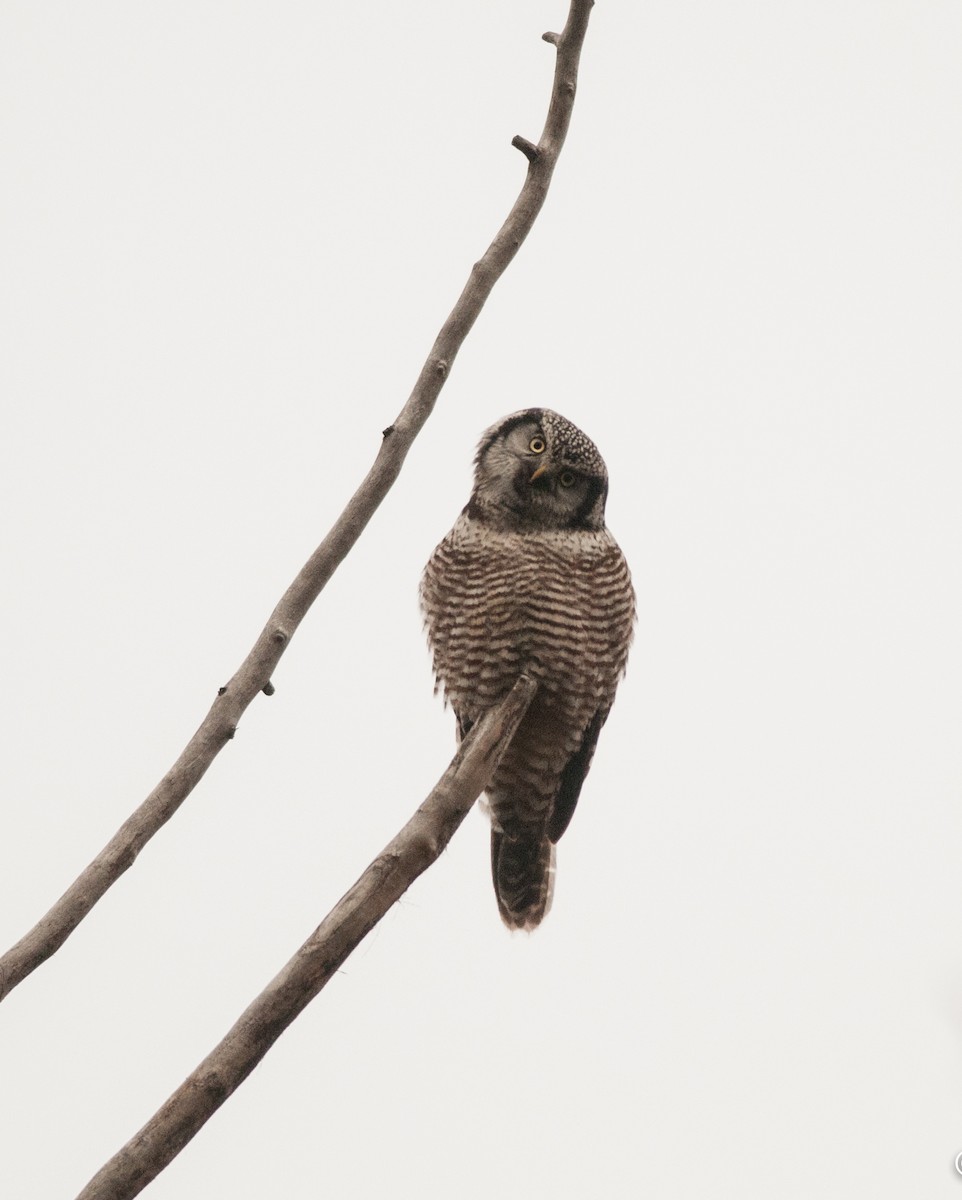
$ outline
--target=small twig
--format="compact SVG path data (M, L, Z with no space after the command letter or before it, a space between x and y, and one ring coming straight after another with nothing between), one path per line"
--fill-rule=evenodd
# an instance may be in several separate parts
M372 468L332 528L285 593L244 662L216 698L207 716L168 773L39 923L0 959L0 1000L56 950L118 878L130 867L145 844L171 818L233 735L242 714L270 680L287 645L308 610L358 538L398 476L411 444L429 417L460 348L492 290L526 238L544 202L569 125L573 107L578 66L593 0L571 0L567 22L558 39L555 72L545 127L520 192L506 220L481 259L474 264L465 287L437 337L407 402L383 439Z
M125 1200L138 1194L184 1147L251 1072L282 1033L320 991L350 953L415 880L439 856L492 775L536 691L536 683L522 676L507 697L472 728L442 778L408 823L373 862L275 978L238 1019L230 1031L139 1132L94 1176L76 1200Z
M516 135L512 140L511 145L515 148L521 151L530 162L534 162L539 155L539 151L538 147L520 135Z

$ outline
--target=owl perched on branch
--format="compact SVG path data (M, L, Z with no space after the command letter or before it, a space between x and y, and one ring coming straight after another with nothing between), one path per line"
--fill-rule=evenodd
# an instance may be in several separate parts
M424 569L420 595L438 683L454 710L462 738L481 715L505 696L522 673L536 680L539 689L486 790L492 825L492 874L500 914L508 928L534 929L551 907L556 844L569 824L626 662L634 620L634 596L626 560L603 522L608 485L606 466L592 440L553 410L533 408L506 417L483 435L476 457L474 487L469 502Z

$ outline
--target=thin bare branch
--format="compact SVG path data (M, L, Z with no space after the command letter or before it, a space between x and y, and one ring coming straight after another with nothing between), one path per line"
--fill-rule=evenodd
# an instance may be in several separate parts
M324 986L344 960L419 875L436 860L490 778L536 692L536 684L524 675L498 707L489 711L469 733L443 777L404 828L376 858L289 962L245 1011L225 1037L146 1124L88 1183L77 1200L125 1200L138 1194L175 1157L258 1064L276 1040Z
M0 1000L57 950L115 881L132 865L144 845L172 816L201 779L223 746L233 737L243 713L258 694L269 689L272 673L307 611L358 538L399 474L410 446L431 413L456 356L494 286L516 254L541 209L569 125L575 94L578 64L593 0L571 0L567 23L556 43L556 66L545 127L520 192L508 216L484 255L473 267L465 287L435 341L410 396L393 425L386 429L373 466L336 522L284 594L244 662L217 698L183 752L151 793L37 925L0 959Z

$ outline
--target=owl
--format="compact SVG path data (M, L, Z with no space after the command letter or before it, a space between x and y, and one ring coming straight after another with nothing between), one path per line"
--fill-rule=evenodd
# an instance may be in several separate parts
M607 467L593 442L573 424L550 409L532 408L508 416L485 432L477 450L473 492L451 531L435 549L422 575L420 598L437 680L455 713L461 738L486 711L502 701L522 673L537 681L538 691L485 791L491 822L491 867L499 912L508 928L530 930L539 925L551 905L555 866L555 846L570 822L603 725L624 672L634 624L635 600L626 560L606 525Z

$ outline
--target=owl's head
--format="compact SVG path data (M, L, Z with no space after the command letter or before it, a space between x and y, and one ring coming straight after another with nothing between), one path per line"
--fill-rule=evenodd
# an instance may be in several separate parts
M475 487L466 510L470 516L513 529L603 529L608 482L605 464L593 442L573 424L550 409L534 408L512 414L487 430L480 442L475 461Z

